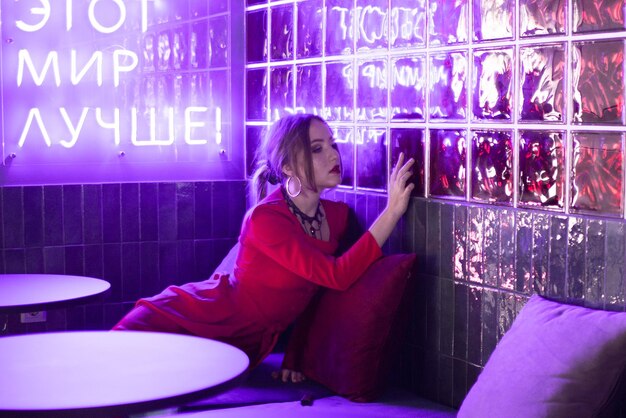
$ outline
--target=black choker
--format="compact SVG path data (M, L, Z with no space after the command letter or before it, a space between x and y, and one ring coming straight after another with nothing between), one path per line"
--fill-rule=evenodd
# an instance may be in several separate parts
M281 188L282 192L287 204L290 209L299 220L300 222L310 234L311 236L316 237L321 238L321 232L322 220L324 216L321 210L321 202L319 202L314 216L310 216L301 211L295 204L287 194L285 189ZM320 232L320 236L318 237L318 232Z

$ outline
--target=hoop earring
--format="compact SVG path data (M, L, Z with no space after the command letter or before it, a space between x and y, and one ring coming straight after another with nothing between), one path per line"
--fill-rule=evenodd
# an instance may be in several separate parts
M287 193L291 198L295 198L296 197L300 194L302 189L302 185L300 179L296 176L292 177L288 177L287 182L286 180L285 188ZM290 181L295 178L297 181L299 186L297 192L293 193L290 190Z

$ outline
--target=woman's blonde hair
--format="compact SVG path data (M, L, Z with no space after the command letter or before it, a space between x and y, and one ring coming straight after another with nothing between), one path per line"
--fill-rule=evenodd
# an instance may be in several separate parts
M283 166L289 165L299 177L303 174L308 181L309 188L316 191L311 152L309 130L311 122L314 119L326 124L325 120L316 115L308 114L297 114L285 116L273 123L257 149L255 158L256 168L249 182L249 190L250 204L255 205L267 195L267 183L275 185L285 182L286 177L282 170ZM301 152L303 156L303 167L298 166L298 156Z

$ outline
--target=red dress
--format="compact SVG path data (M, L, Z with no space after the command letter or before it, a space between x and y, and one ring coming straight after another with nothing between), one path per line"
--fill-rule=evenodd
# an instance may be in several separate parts
M180 286L171 286L156 296L139 300L136 306L114 329L134 329L186 333L227 342L242 349L250 358L251 367L256 366L271 352L279 336L304 310L320 286L336 289L346 289L363 274L369 265L382 255L381 249L369 231L362 235L356 243L341 256L333 257L347 225L348 208L346 204L321 199L330 229L330 241L323 241L307 235L294 215L290 211L279 189L248 212L244 220L239 240L239 249L232 274Z

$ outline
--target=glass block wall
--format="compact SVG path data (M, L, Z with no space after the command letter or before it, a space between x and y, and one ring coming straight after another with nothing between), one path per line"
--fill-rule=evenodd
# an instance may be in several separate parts
M623 0L472 0L444 1L408 0L318 0L286 1L246 0L246 127L248 166L264 126L286 113L305 112L320 114L330 122L339 141L345 169L343 187L355 190L384 191L389 167L401 150L418 159L415 196L543 210L558 213L579 213L621 218L625 216L623 171L624 149L624 19Z

